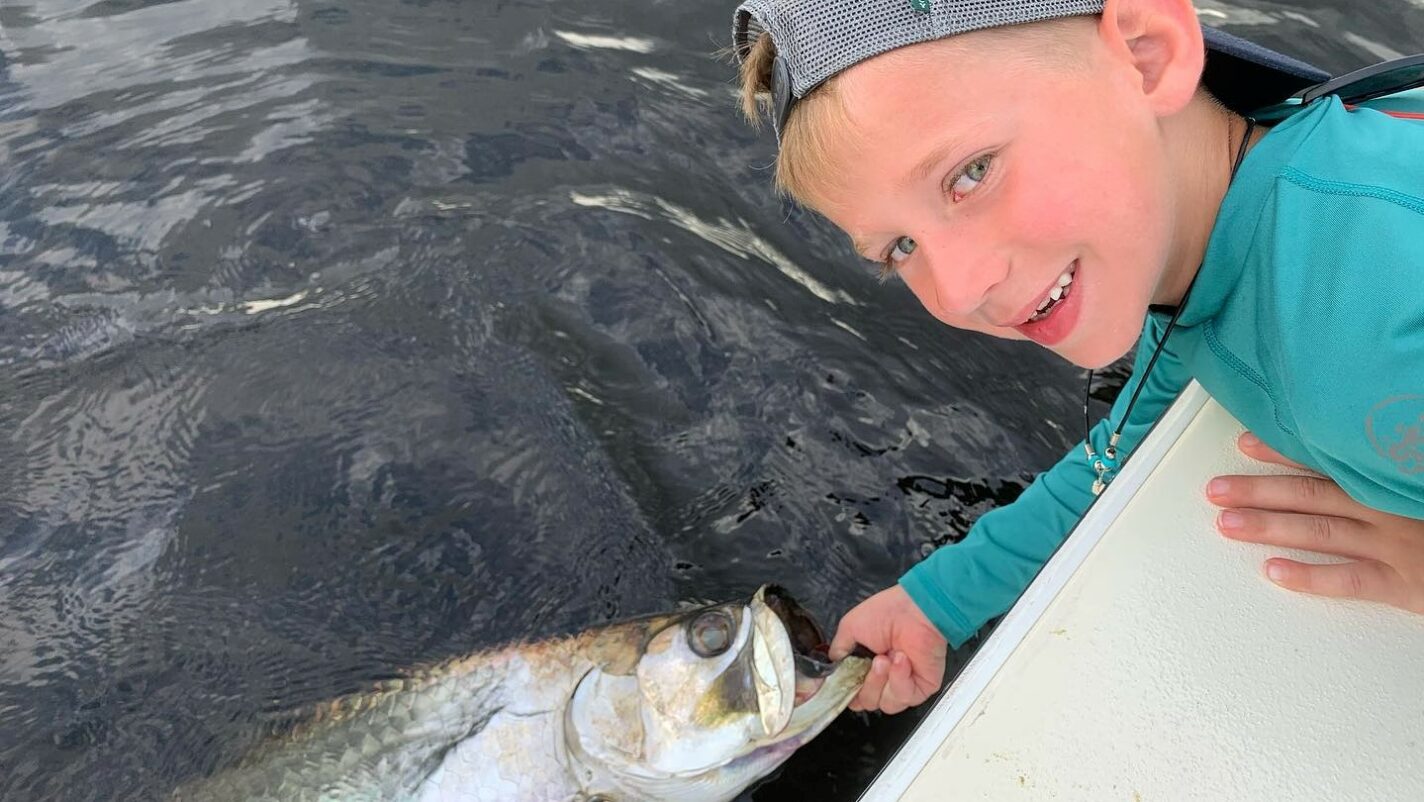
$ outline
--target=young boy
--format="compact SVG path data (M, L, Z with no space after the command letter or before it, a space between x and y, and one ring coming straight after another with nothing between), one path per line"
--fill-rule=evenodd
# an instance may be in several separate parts
M879 655L854 708L896 712L925 700L942 683L946 642L957 646L1010 606L1174 396L1194 377L1251 430L1238 444L1252 458L1315 471L1307 477L1225 476L1204 489L1228 538L1344 556L1347 562L1319 566L1275 557L1264 564L1269 579L1290 590L1374 600L1424 614L1424 158L1424 123L1346 107L1337 96L1313 100L1270 130L1243 116L1327 78L1304 64L1201 27L1190 0L747 0L735 15L735 38L748 114L768 106L780 145L776 174L780 187L839 226L883 274L899 276L932 315L951 326L1037 343L1088 369L1105 366L1139 344L1135 372L1106 420L1012 504L984 515L961 543L943 548L845 616L831 648L835 658L861 643Z

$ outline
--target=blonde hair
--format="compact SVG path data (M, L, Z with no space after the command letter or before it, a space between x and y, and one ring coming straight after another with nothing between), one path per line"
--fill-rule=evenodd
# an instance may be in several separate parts
M813 186L824 186L835 172L828 156L827 134L849 123L849 119L835 89L836 78L832 77L800 98L785 124L775 165L775 183L778 190L804 203L808 200ZM760 128L764 114L771 113L771 81L777 51L770 35L763 31L757 38L740 67L742 111L752 126Z
M807 205L812 205L813 192L833 186L838 171L829 158L832 132L845 129L852 121L835 87L839 76L833 76L798 100L781 132L780 146L775 166L775 183L778 190ZM1070 69L1081 68L1086 63L1081 43L1063 29L1098 20L1096 15L1070 17L992 28L957 34L950 38L958 40L973 36L979 46L990 48L1011 41L1032 59ZM771 112L771 89L773 68L777 54L771 35L760 31L740 66L741 107L744 115L753 126L759 128L764 114Z

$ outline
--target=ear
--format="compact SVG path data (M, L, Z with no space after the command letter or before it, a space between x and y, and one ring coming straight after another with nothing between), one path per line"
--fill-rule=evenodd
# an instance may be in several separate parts
M1205 57L1201 27L1191 0L1106 0L1099 26L1099 33L1112 56L1125 61L1140 79L1142 95L1158 116L1168 116L1183 110L1199 88Z

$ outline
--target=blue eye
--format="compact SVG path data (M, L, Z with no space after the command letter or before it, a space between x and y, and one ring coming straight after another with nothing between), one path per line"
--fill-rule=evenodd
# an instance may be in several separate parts
M888 257L890 261L897 264L902 262L910 256L917 249L917 244L914 239L907 236L902 236L895 241Z
M994 159L993 154L986 154L971 161L952 179L949 190L954 199L958 200L974 191L987 176Z
M895 275L899 266L917 249L917 243L912 237L902 236L895 240L889 252L879 260L879 269L878 276L879 280L884 281Z

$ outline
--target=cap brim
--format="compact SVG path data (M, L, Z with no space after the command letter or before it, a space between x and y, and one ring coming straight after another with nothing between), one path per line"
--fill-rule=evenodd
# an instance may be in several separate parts
M1203 24L1207 55L1202 82L1214 96L1232 110L1244 114L1284 101L1310 87L1330 79L1330 74L1314 66Z

